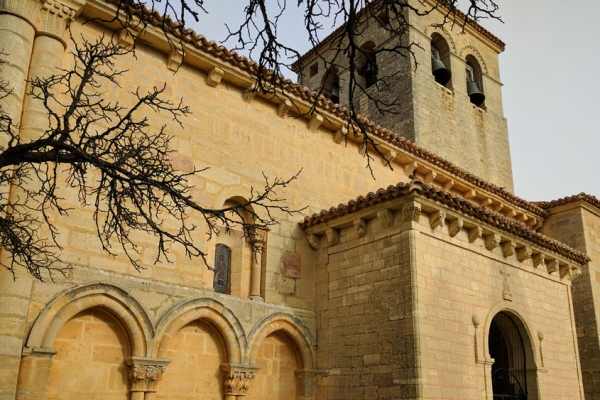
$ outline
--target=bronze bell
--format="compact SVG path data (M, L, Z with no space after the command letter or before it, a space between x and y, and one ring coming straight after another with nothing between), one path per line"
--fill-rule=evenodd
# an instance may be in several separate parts
M477 106L480 106L485 100L485 95L480 91L476 82L467 82L467 93L470 97L470 101Z
M432 72L436 80L439 84L444 85L450 80L451 76L451 71L445 67L444 63L439 59L432 59Z

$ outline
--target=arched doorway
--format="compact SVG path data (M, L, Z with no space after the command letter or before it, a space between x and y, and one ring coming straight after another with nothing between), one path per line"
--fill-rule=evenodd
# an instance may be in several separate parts
M528 400L526 364L527 366L526 351L523 338L515 322L510 315L504 312L499 312L492 320L489 333L488 342L490 357L494 359L494 363L491 367L493 395L494 400Z

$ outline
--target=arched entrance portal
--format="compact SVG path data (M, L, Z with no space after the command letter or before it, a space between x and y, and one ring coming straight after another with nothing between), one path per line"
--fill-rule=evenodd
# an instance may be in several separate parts
M495 360L491 370L492 376L492 380L493 396L494 400L527 400L526 354L523 339L514 320L507 313L499 312L493 319L490 326L489 339L489 348L490 356Z

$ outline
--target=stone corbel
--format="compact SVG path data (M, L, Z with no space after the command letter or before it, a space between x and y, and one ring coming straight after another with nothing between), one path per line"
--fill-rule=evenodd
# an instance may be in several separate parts
M457 218L455 219L450 221L448 225L448 230L449 234L451 237L455 237L461 230L463 228L464 222L462 218Z
M537 268L545 264L545 254L541 253L540 253L533 255L533 265L536 269Z
M494 211L498 213L503 209L504 205L501 203L499 202L495 204L492 204L490 208Z
M564 264L559 266L559 270L561 279L565 278L565 277L569 280L573 280L573 272L575 269L572 265L566 264Z
M507 241L502 243L502 249L504 257L508 257L514 255L515 253L516 244L514 240L509 240Z
M438 227L439 227L443 228L445 224L446 212L441 210L439 210L431 213L429 219L430 225L433 230L434 230Z
M425 184L429 184L433 182L435 179L437 175L438 174L434 171L431 171L424 176L423 181Z
M336 144L340 144L348 134L348 130L347 127L344 126L336 131L333 136L334 141Z
M49 36L61 41L66 50L67 44L65 34L70 23L81 11L85 4L85 0L45 0L39 13L35 24L36 28L36 35L41 36ZM25 3L31 3L28 1L22 1Z
M358 218L353 221L354 226L359 237L365 236L366 232L366 222L363 218Z
M387 165L392 163L393 161L397 156L397 152L394 150L391 150L387 151L382 151L383 156L382 161L383 165L387 166Z
M476 197L477 193L476 190L472 189L469 189L463 193L463 197L468 200Z
M175 73L183 63L184 51L180 48L174 47L168 56L167 61L167 68ZM214 85L212 85L209 83L210 87ZM218 81L217 83L215 86L218 85ZM222 78L219 78L219 82L220 80Z
M470 243L474 243L477 239L481 238L483 234L483 231L481 226L476 226L470 229L469 230L469 241Z
M328 239L328 245L334 245L338 243L339 243L339 231L336 229L332 228L328 228L326 231L327 241Z
M321 243L321 237L317 235L311 234L310 233L307 237L307 240L310 246L313 250L319 250Z
M248 87L243 91L243 100L248 103L251 103L256 95L258 90L255 87L255 85L252 85Z
M289 99L285 99L278 107L278 116L281 118L286 118L291 107L291 102Z
M213 87L217 87L220 83L224 75L224 71L220 68L218 67L214 67L208 72L206 80L207 85Z
M171 360L166 359L139 357L132 356L125 359L128 366L128 375L131 385L132 399L137 398L143 399L143 394L148 392L153 393L157 391L157 386ZM142 396L133 395L135 393L142 393Z
M454 185L455 183L455 181L451 179L447 181L442 185L443 190L449 191Z
M546 265L548 273L550 274L557 273L555 272L559 271L559 261L555 259L556 260L549 260Z
M415 161L413 161L407 164L402 166L405 175L409 176L417 172L415 172L418 166L418 163Z
M520 262L523 262L532 257L532 248L528 246L523 246L525 247L521 247L516 250L517 258Z
M491 233L493 234L486 235L485 238L485 245L488 250L492 250L499 246L501 240L500 235L496 233Z
M319 114L315 114L309 119L308 123L308 127L311 132L316 132L323 122L324 120L323 116Z
M486 207L488 207L491 203L492 205L492 199L490 198L484 198L484 199L480 201L480 205Z
M377 212L377 216L383 228L388 228L392 226L394 222L394 216L393 212L388 209L384 209Z

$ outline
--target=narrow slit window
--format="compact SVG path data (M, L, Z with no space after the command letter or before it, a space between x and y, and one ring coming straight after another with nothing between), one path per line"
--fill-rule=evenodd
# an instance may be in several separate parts
M227 294L229 293L229 284L231 260L231 249L225 245L217 244L215 251L214 276L213 281L213 288L215 292Z

